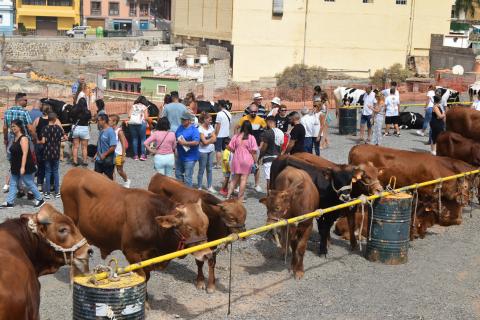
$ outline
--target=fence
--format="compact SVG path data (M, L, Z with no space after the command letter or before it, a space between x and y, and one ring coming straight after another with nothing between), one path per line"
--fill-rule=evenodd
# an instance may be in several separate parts
M247 238L251 236L288 225L296 224L308 219L317 218L325 214L338 210L356 205L363 204L387 196L397 193L416 189L436 184L441 184L443 182L480 174L480 169L433 180L399 188L392 191L381 193L369 196L362 196L352 201L324 209L320 209L316 211L292 218L283 220L272 224L266 225L237 234L233 234L227 237L185 249L161 256L139 262L114 271L118 274L122 274L144 268L151 265L156 264L177 258L202 250L225 244L232 243L238 239ZM91 276L97 281L107 279L109 275L108 271Z

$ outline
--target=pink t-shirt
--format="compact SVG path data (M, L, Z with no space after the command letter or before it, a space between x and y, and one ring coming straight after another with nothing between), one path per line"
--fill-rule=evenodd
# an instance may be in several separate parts
M163 155L170 154L174 153L176 146L176 138L174 132L166 131L154 131L150 136L144 143L146 146L153 142L155 143L156 154Z

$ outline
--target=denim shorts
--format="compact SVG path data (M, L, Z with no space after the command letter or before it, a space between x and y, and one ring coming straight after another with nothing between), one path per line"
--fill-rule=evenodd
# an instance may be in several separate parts
M72 138L78 138L82 140L88 140L90 139L89 130L89 126L76 126L73 131Z
M215 144L215 151L217 152L221 152L226 149L225 142L226 137L217 137Z
M372 127L372 123L371 120L372 116L370 115L362 115L360 121L360 125L364 125L366 124L369 129Z

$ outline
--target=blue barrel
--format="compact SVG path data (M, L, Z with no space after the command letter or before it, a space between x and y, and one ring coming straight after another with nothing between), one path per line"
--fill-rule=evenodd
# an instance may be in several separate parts
M366 258L370 261L377 261L385 264L394 265L406 263L408 259L409 238L411 221L411 210L412 196L405 193L400 193L389 196L379 199L374 206L373 211L373 220L371 226L370 235L367 242L366 253Z
M342 135L356 135L357 131L357 108L342 107L340 108L339 109L339 134Z
M123 319L134 320L140 320L145 318L146 283L144 278L135 273L120 276L116 281L102 280L97 283L92 283L87 276L74 278L73 297L73 320Z

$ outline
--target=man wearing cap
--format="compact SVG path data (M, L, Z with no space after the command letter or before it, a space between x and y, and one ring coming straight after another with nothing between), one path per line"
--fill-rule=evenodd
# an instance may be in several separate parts
M249 114L250 112L250 106L252 105L256 105L258 109L257 110L257 115L262 118L265 119L267 114L266 115L266 110L264 106L261 104L263 99L262 95L259 93L255 93L253 96L253 101L244 111L244 116Z
M368 86L364 95L363 100L364 101L360 123L360 141L366 143L370 142L372 134L372 117L374 109L377 103L376 97L375 96L375 92L372 91L372 86ZM367 126L367 140L364 139L365 131L365 126Z
M271 109L269 113L268 112L268 116L275 116L278 114L281 103L281 99L278 97L274 97L271 102Z
M167 104L163 107L162 113L162 117L166 117L169 121L170 125L170 131L175 132L180 127L181 121L181 117L187 110L186 106L179 102L179 95L177 91L173 91L169 94L171 95L172 102Z
M186 111L180 116L181 124L176 131L177 147L177 156L175 166L175 173L176 179L186 184L187 186L192 187L192 180L195 163L199 160L199 150L200 134L197 128L192 124L194 116L187 111Z

